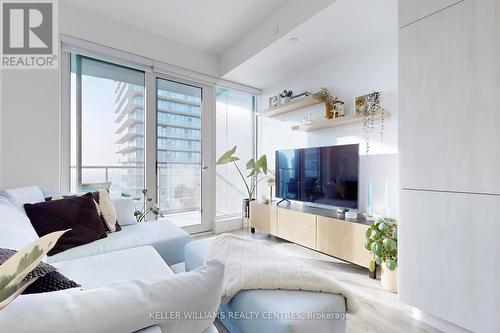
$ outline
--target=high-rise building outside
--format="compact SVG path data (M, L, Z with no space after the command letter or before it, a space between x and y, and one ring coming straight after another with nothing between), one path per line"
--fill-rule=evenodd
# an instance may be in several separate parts
M201 89L165 80L158 79L156 123L157 127L157 160L158 202L161 209L164 213L172 213L199 210L201 205L201 100ZM118 81L115 91L116 97L116 133L118 137L116 143L120 145L118 152L120 165L128 167L121 177L121 188L133 194L140 194L144 180L144 123L145 119L144 110L144 87Z

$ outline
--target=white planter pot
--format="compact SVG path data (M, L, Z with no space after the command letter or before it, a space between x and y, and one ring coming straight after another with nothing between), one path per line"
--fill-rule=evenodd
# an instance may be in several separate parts
M395 293L397 293L398 289L398 279L397 268L393 271L392 271L387 268L385 263L382 263L381 268L381 282L382 288L388 291Z
M291 98L292 97L282 97L281 99L281 103L284 104L290 102Z

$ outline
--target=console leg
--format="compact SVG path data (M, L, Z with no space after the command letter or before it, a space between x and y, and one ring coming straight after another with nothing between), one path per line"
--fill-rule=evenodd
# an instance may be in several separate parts
M255 233L255 228L253 227L250 228L251 233Z

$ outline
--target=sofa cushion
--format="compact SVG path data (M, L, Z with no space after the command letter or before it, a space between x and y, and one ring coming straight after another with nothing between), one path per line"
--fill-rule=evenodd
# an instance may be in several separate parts
M121 226L138 224L134 215L135 209L135 204L133 199L125 198L117 198L112 200L114 205L118 220Z
M210 245L213 239L209 238L204 238L206 239L197 240L186 244L184 251L185 251L185 267L186 271L190 271L202 266L205 264L205 256L208 251Z
M35 240L39 238L27 216L13 205L6 197L0 196L0 247L13 249L16 250L20 250Z
M73 288L80 287L81 285L70 279L65 276L57 271L53 271L37 279L26 288L23 292L23 294L29 294L40 293L53 292Z
M105 190L99 190L92 192L83 192L76 194L63 195L59 194L55 194L44 199L46 201L53 201L78 196L82 196L91 193L94 200L95 205L106 231L111 232L120 231L121 227L117 219L117 215L115 209L114 204L110 197L109 193Z
M40 262L35 268L24 277L23 281L27 281L41 277L45 276L47 274L56 270L53 266L43 262ZM12 249L0 248L0 266L12 256L18 252Z
M192 240L191 236L186 232L172 223L165 220L159 221L149 221L122 227L122 231L115 233L108 234L107 239L100 239L91 243L73 248L48 258L49 263L79 258L130 248L148 245L153 246L167 264L172 265L184 261L184 246Z
M11 189L7 189L3 191L8 200L18 209L25 214L24 204L29 203L35 203L44 201L44 196L42 190L37 186L30 186L26 187L16 188Z
M162 332L201 332L208 328L212 323L221 299L224 266L217 262L210 262L204 267L192 272L165 276L154 276L116 281L96 288L77 288L45 294L21 295L0 312L0 327L6 327L11 332L132 332L158 324ZM34 315L44 320L33 320ZM181 318L176 318L176 313L180 314ZM96 270L94 275L101 275ZM166 319L167 314L172 319Z
M115 281L136 278L145 278L153 276L157 276L174 275L168 266L154 249L152 246L143 246L88 257L53 263L52 265L65 275L70 276L80 283L83 288L96 288Z
M87 244L95 240L106 237L106 231L96 208L92 194L90 193L82 196L67 198L60 200L41 202L33 204L25 204L25 210L35 230L40 237L55 231L71 229L60 238L52 249L48 253L49 256L80 245Z

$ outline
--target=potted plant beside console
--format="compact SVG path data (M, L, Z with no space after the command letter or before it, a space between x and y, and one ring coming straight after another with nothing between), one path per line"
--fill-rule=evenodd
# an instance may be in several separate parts
M229 163L233 163L241 178L245 186L248 196L248 198L243 199L242 210L242 216L245 220L249 218L249 213L250 201L254 200L255 191L258 183L267 177L268 170L267 165L267 159L266 155L262 155L256 162L252 157L246 164L246 168L250 173L245 177L235 161L240 161L239 157L235 156L237 146L234 147L220 156L216 163L218 165L224 165ZM263 177L258 178L261 174L267 175Z
M370 226L366 232L365 247L368 250L373 254L373 259L370 263L370 270L374 271L377 265L381 266L381 284L384 289L393 292L397 292L397 268L398 264L397 249L397 221L393 218L382 218L377 220L374 224Z

